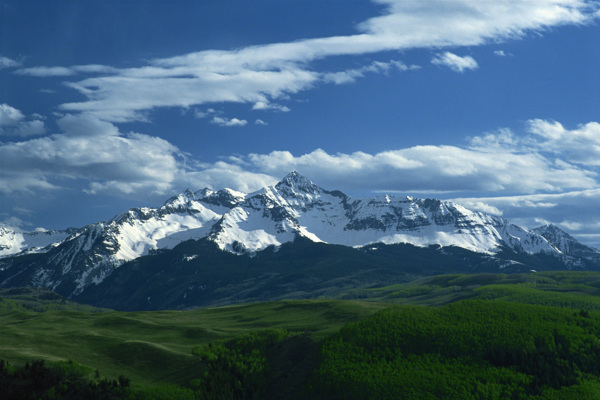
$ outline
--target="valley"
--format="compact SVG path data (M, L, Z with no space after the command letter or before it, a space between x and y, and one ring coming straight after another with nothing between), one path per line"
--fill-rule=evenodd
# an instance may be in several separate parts
M522 329L538 329L546 318L551 318L555 327L561 332L563 324L577 323L578 329L600 329L600 274L595 272L542 272L521 274L439 275L393 286L353 290L340 294L338 299L288 300L179 311L122 312L93 308L69 302L60 296L33 289L4 289L0 294L0 358L16 365L41 358L49 363L69 360L91 371L98 370L111 380L123 375L130 380L134 389L162 392L146 398L166 398L167 388L180 387L189 394L197 390L192 382L201 376L209 361L202 361L208 346L226 346L239 338L261 338L269 332L282 332L283 337L305 337L295 345L297 339L285 342L292 348L268 353L274 368L289 368L289 361L284 357L298 357L294 346L303 346L316 354L329 349L325 360L330 360L339 332L352 332L357 323L368 324L387 315L397 315L400 320L413 313L422 314L425 319L417 324L424 329L432 323L428 313L458 312L461 319L486 322L472 313L494 314L505 308L512 318L494 317L497 327L489 331L495 344L500 339L507 347L521 335L530 335ZM509 364L502 367L517 374L510 387L528 398L555 398L551 397L530 397L563 390L562 384L556 387L532 383L524 366ZM563 387L570 392L600 387L598 381L591 372L582 371L582 375ZM377 340L377 346L388 346L393 353L408 331L393 339ZM275 370L267 370L269 386L280 387L282 375ZM526 315L530 323L517 329L523 331L516 337L516 331L507 336L499 332L510 332L514 324ZM295 371L303 376L320 377L328 373L329 361L315 368L316 375ZM310 395L317 398L336 387L336 383ZM464 331L462 340L471 340L468 327ZM303 380L304 390L308 390L313 381ZM445 329L453 329L454 323L444 323ZM441 340L427 334L421 339ZM374 390L382 390L379 384L371 382ZM385 391L381 398L394 398ZM444 390L453 390L451 385L446 385Z

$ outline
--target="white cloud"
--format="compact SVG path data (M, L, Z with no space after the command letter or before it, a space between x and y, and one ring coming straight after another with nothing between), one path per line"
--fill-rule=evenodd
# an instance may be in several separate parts
M508 55L502 50L496 50L498 51L494 51L494 54L500 57L505 57Z
M294 169L312 177L319 177L335 188L341 181L344 186L362 190L419 191L471 191L475 192L490 191L513 191L525 193L533 193L539 191L555 191L579 188L592 188L597 185L593 172L582 170L566 163L558 164L538 154L523 154L497 150L491 153L485 149L469 149L450 146L415 146L415 147L372 154L361 152L349 154L329 154L319 149L307 154L296 156L287 151L275 151L268 154L251 154L247 157L258 169L275 176L282 176Z
M7 104L0 104L0 127L5 126L10 126L18 123L25 118L21 111Z
M182 153L174 146L162 139L132 132L123 134L111 123L101 121L90 115L83 114L78 116L68 115L57 121L63 132L46 137L18 142L0 144L0 158L2 162L2 169L0 173L0 192L8 193L27 191L38 189L56 189L72 180L83 180L89 184L87 191L93 194L105 189L125 193L145 190L149 192L164 193L171 188L180 167L177 159Z
M580 125L575 129L568 130L560 122L538 119L534 119L527 122L528 135L515 136L509 130L502 130L496 133L489 133L481 137L471 138L471 146L478 148L513 150L519 149L524 152L547 154L555 158L557 163L577 164L581 166L592 167L600 166L600 122L591 122Z
M258 119L255 121L255 125L260 125L264 126L268 125L268 123L260 119Z
M446 52L435 55L437 56L431 60L431 63L436 65L445 66L456 72L462 73L466 70L473 70L478 68L478 64L472 57L468 56L461 57L457 55L450 52Z
M230 118L232 119L215 116L212 118L211 123L224 127L241 127L247 125L247 121L245 120L241 120L237 118Z
M41 115L35 114L28 118L19 110L7 104L0 104L0 135L11 136L20 136L22 137L40 135L45 133L45 126Z
M465 207L469 209L482 212L488 214L496 216L502 216L503 212L499 209L482 201L477 200L479 199L463 200L459 202Z
M367 68L351 69L341 72L315 71L311 62L332 56L373 54L384 51L404 50L416 48L452 48L477 45L517 38L531 32L541 32L548 28L562 25L587 23L597 17L597 4L578 0L505 0L476 2L468 0L376 0L385 6L385 12L358 25L359 32L353 35L318 38L245 47L237 50L207 50L175 57L152 60L149 64L138 68L116 69L104 66L40 67L22 69L21 73L43 76L53 75L70 76L77 72L100 72L105 75L69 82L69 86L85 96L87 100L62 104L61 109L71 112L90 112L102 119L117 122L148 119L147 112L157 107L189 107L203 104L229 102L253 104L268 104L323 83L348 83L360 77L370 68L382 73L382 67L374 64ZM460 57L450 53L443 53L436 61L460 71L476 68L477 63L470 57Z
M248 121L236 118L227 118L222 116L223 112L210 108L204 110L194 110L193 112L195 117L200 119L205 118L212 116L211 123L217 125L224 127L242 127L248 124Z
M203 188L207 187L215 189L229 188L248 193L252 192L265 186L274 184L282 177L276 177L260 172L255 172L246 170L236 163L220 162L204 165L196 171L191 171L179 176L180 187L188 187Z
M470 139L468 147L446 146L417 146L371 154L364 152L330 154L320 149L297 156L288 151L276 151L266 154L237 155L232 164L195 164L175 146L165 140L135 132L123 133L114 125L90 114L68 115L56 121L62 132L42 138L0 144L0 157L2 164L0 190L6 192L40 189L52 189L65 184L65 179L89 181L88 192L112 191L124 193L135 193L143 190L164 193L193 177L203 176L205 181L209 171L229 170L234 167L239 171L264 177L281 177L293 170L297 170L329 187L358 191L447 192L511 192L526 195L538 193L554 193L563 191L592 190L598 187L597 163L593 161L592 154L577 154L575 162L569 158L572 154L594 146L600 135L600 124L592 122L569 131L556 122L533 120L528 124L529 135L518 136L505 129ZM0 121L5 125L19 123L25 118L19 110L3 104ZM247 125L247 120L221 117L215 110L207 111L215 124L234 127ZM487 204L496 215L504 209L482 200L479 209ZM537 201L537 207L552 208L553 201ZM526 203L520 203L521 207L531 207ZM265 123L257 119L256 124Z
M530 132L537 136L536 138L531 140L531 146L543 151L562 154L564 158L574 163L590 166L600 166L600 123L596 122L590 122L586 124L578 126L576 129L570 130L565 129L562 124L554 121L549 121L538 119L529 121Z
M17 67L21 65L21 63L6 57L0 56L0 69L8 68L12 68Z

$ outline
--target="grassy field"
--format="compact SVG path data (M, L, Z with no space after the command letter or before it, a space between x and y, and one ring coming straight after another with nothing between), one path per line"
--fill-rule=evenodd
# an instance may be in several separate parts
M469 299L498 300L521 303L592 310L600 310L600 272L556 272L556 271L524 274L477 274L473 275L455 274L433 276L417 280L410 283L369 289L358 289L344 293L340 298L359 298L365 300L401 304L431 306L437 307L457 301Z
M596 272L547 272L526 274L445 275L430 277L406 284L348 291L338 299L294 300L259 303L184 311L118 312L73 303L50 292L36 289L0 289L0 358L15 364L36 359L51 361L70 360L100 372L105 378L116 379L120 374L130 378L134 386L188 385L202 371L200 358L191 354L193 348L254 331L266 329L282 329L294 333L308 333L304 337L318 343L333 336L346 324L367 319L383 309L400 303L409 306L440 307L465 300L478 300L540 305L589 311L595 318L600 310L600 274Z
M115 380L120 374L129 377L134 385L188 384L197 372L199 359L191 354L193 347L254 330L271 328L287 330L291 332L308 332L316 342L335 332L347 322L361 320L384 308L386 304L371 302L329 300L306 300L263 303L186 311L130 312L94 312L60 311L35 312L27 310L5 311L0 317L0 358L15 363L36 359L55 361L68 359L100 371L102 375Z

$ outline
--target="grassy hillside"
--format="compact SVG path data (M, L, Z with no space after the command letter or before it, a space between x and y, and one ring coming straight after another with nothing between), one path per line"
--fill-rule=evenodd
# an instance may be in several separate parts
M424 278L408 283L376 288L351 290L341 294L339 298L356 298L365 300L415 305L440 306L461 300L472 299L502 300L504 301L572 308L582 308L588 310L600 310L600 272L561 272L553 271L524 274L478 274L472 275L456 274L442 275Z
M27 287L14 287L12 288L0 288L0 313L15 311L27 311L27 310L39 312L55 311L101 312L110 310L92 306L71 301L64 297L56 293L46 289Z
M121 375L130 379L134 387L154 387L176 385L206 389L238 385L239 394L248 385L264 394L262 398L286 398L292 392L319 399L342 389L349 390L348 396L362 398L361 393L376 393L379 398L416 395L422 386L435 388L428 398L573 398L593 398L600 390L600 272L545 272L523 274L440 275L401 285L346 291L339 300L303 300L270 302L183 311L119 312L78 305L46 291L23 289L0 292L0 358L17 365L36 359L51 361L70 360L91 371L98 369L102 375L115 380ZM386 386L413 388L411 394L389 391ZM312 390L305 384L314 369L318 373L310 379ZM411 382L397 383L408 376ZM264 342L274 334L278 339Z
M346 301L307 300L303 301L287 301L187 311L131 312L109 312L99 313L68 311L33 312L28 310L6 311L0 316L0 359L18 363L38 358L53 361L69 359L98 370L111 379L116 379L120 374L129 377L134 384L146 385L167 384L186 384L197 375L200 359L192 355L192 349L196 346L255 330L266 329L284 329L291 332L309 332L313 340L320 340L335 332L347 322L363 319L383 308L383 304L368 302Z

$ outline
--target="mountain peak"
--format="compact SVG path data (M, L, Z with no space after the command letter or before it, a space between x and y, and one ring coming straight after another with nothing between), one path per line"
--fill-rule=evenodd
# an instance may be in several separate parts
M533 229L533 231L543 235L546 234L558 235L563 237L572 238L569 234L557 226L553 224L549 223Z
M278 183L274 186L279 189L286 187L294 190L312 193L316 192L321 189L310 180L296 171L292 171Z

